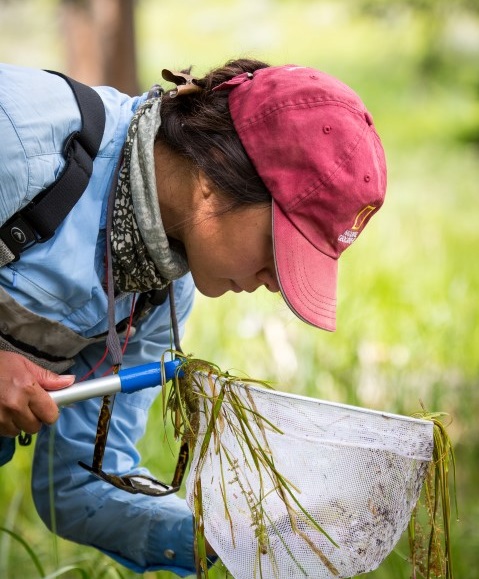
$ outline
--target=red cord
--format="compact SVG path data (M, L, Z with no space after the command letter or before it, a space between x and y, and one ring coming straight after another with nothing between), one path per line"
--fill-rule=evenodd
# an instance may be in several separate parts
M133 319L136 301L136 294L134 294L132 301L128 323L124 342L122 348L122 352L124 355L129 340ZM90 371L89 371L76 382L84 381L96 371L101 365L105 360L108 354L108 348L106 348L102 356L98 362L94 365ZM108 370L103 373L102 376L106 376L112 372L114 367L112 365Z

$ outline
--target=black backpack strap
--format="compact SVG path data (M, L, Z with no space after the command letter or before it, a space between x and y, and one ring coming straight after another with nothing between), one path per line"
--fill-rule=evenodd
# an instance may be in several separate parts
M64 151L66 162L63 170L55 182L40 193L25 207L13 215L0 229L0 239L4 245L0 250L0 266L19 259L20 253L34 244L46 241L52 237L56 229L78 201L87 186L93 170L93 162L99 150L104 130L106 116L103 102L95 90L60 73L52 71L47 71L62 77L72 89L80 111L82 126L81 131L72 133L66 140Z

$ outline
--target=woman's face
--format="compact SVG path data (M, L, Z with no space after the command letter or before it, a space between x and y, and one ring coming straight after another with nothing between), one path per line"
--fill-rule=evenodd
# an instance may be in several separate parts
M185 236L184 243L191 272L197 289L207 297L218 297L229 291L238 292L245 291L251 293L263 285L272 292L279 292L274 263L272 233L272 209L270 204L250 206L223 212L214 206L204 211L201 218L194 221Z

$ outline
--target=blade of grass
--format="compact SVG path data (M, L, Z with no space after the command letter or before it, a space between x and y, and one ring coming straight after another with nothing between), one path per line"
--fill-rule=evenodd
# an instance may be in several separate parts
M0 532L6 533L21 545L29 556L33 563L39 574L39 577L44 578L44 570L39 559L36 554L27 542L20 536L16 533L4 527L0 527Z
M23 491L21 489L19 492L15 493L10 502L7 514L4 521L4 528L10 528L14 525L20 506L23 495ZM8 553L11 542L11 537L6 533L4 533L0 542L0 577L6 577L8 573L8 564L9 560Z

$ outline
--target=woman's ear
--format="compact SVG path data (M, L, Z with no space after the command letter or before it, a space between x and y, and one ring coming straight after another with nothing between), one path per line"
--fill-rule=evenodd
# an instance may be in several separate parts
M225 194L221 192L216 184L200 169L197 176L197 185L195 193L197 206L199 210L203 212L204 215L209 217L222 214L226 211L228 211L231 205Z
M215 185L213 183L201 169L198 172L198 178L199 190L201 194L205 200L209 199L216 189Z

